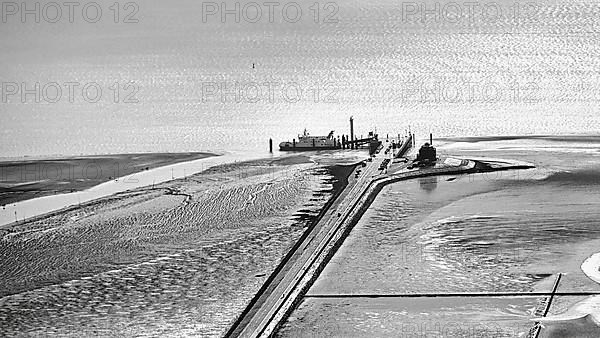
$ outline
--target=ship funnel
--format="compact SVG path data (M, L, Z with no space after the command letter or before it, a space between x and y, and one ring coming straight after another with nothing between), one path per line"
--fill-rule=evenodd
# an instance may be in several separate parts
M432 135L432 133L430 133L430 145L433 146Z
M350 140L351 142L354 141L354 131L353 118L351 115L350 120ZM351 143L351 148L354 149L354 145L355 144Z

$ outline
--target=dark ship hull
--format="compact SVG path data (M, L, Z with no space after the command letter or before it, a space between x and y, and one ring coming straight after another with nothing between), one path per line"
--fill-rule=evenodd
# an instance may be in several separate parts
M325 150L331 150L340 149L340 147L338 146L314 146L316 147L308 146L294 146L291 144L289 145L280 145L280 147L279 147L281 151L304 151Z

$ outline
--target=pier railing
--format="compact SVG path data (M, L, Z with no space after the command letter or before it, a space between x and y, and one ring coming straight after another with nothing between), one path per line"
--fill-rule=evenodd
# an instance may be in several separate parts
M413 142L413 134L409 134L409 136L405 138L400 148L396 154L395 157L398 158L403 157L408 151L412 146Z

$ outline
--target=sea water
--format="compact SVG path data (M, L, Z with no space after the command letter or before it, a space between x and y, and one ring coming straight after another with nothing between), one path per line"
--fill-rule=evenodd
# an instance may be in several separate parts
M348 118L353 115L358 136L374 129L381 135L404 134L409 127L419 135L458 136L589 133L598 131L598 74L599 5L586 1L515 2L506 0L480 4L470 15L469 8L436 1L404 2L375 0L309 4L298 4L302 14L296 17L287 2L273 9L272 18L264 7L260 19L254 22L252 9L239 2L239 19L234 15L209 14L201 1L180 1L175 4L150 0L116 12L111 1L97 1L103 16L91 23L93 9L83 18L79 6L70 23L67 8L56 23L48 22L52 15L41 13L37 24L33 15L9 15L2 24L0 80L4 83L0 119L1 128L0 157L208 150L237 150L267 153L269 137L277 142L290 140L305 128L315 135L326 135L332 129L338 135L349 133ZM225 9L235 9L236 2L227 0Z

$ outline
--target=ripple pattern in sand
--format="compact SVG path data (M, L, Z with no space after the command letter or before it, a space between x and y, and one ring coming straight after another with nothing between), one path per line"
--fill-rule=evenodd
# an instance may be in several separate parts
M300 235L309 219L294 219L291 214L314 213L330 198L330 178L325 172L302 165L283 175L263 175L255 173L241 181L230 176L199 175L192 181L166 183L149 191L133 192L76 210L12 229L0 242L0 271L4 296L0 301L0 334L5 335L123 336L189 335L218 336L222 334Z

